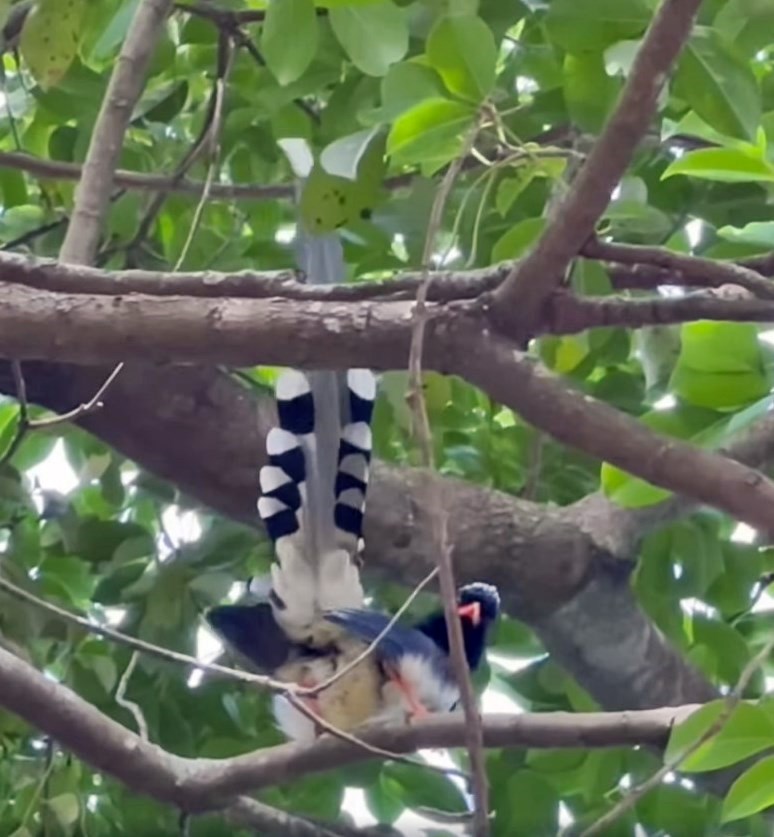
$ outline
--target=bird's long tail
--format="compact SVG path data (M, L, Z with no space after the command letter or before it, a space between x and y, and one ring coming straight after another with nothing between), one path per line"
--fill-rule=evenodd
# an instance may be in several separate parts
M277 379L276 394L279 422L267 435L268 464L261 469L258 511L275 546L276 562L272 569L271 601L277 621L292 640L315 646L323 645L331 636L331 624L320 617L325 610L362 606L363 596L358 564L362 543L362 528L371 457L371 420L376 388L374 375L368 369L351 369L344 372L287 370ZM343 279L343 259L337 234L323 237L302 237L299 260L310 279L319 284Z

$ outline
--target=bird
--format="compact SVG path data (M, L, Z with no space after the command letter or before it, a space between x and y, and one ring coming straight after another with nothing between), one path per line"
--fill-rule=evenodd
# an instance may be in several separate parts
M208 624L240 660L280 681L316 688L347 668L329 687L300 699L325 723L346 732L367 721L398 721L454 708L459 696L451 666L445 618L442 610L414 626L392 625L368 656L352 664L389 624L391 616L367 608L360 575L364 515L372 453L371 422L376 394L376 378L370 370L357 368L344 371L283 371L275 383L278 422L265 439L268 463L260 469L257 511L274 546L275 558L269 577L250 582L249 593L262 599L256 603L218 605L204 614ZM480 582L459 588L458 606L468 662L474 670L483 657L487 634L500 609L496 588ZM281 693L273 696L274 719L287 738L311 741L321 732L319 726Z
M445 613L441 609L412 627L391 623L394 618L387 614L366 610L342 610L326 614L327 619L337 624L370 646L374 645L374 653L386 677L385 690L385 703L402 707L410 718L420 718L432 712L450 711L458 705L460 694L450 657L449 638ZM466 661L471 671L475 671L483 659L489 630L499 615L500 599L496 586L476 581L458 589L457 596L457 613L460 620Z

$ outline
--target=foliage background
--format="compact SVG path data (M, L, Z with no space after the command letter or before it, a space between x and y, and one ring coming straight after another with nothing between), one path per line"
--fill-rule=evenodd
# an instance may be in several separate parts
M439 260L450 269L481 267L522 255L544 228L548 206L609 116L656 3L649 0L483 0L277 1L200 3L177 3L160 40L121 152L120 169L148 174L171 173L204 181L217 170L217 183L253 187L252 197L186 194L117 188L107 218L98 263L107 269L276 270L295 266L290 242L296 212L284 188L294 177L279 141L302 136L318 151L380 125L388 156L385 173L369 159L357 182L346 181L341 220L327 210L328 179L304 210L327 226L341 221L350 280L367 281L418 265L439 171L460 153L462 138L482 112L489 118L447 204ZM0 404L2 566L5 577L43 597L160 645L194 654L201 653L200 612L233 592L234 581L267 569L271 550L262 535L208 511L76 426L36 430L15 445L21 408L12 396ZM605 213L599 229L617 241L666 247L715 259L742 259L770 253L774 236L771 218L774 6L765 0L708 0L660 103L660 112ZM0 236L5 250L57 257L76 185L51 163L82 164L113 65L137 2L94 0L58 4L40 0L37 28L25 23L19 64L10 39L4 58L4 112L0 118ZM708 446L719 446L771 409L772 337L756 324L704 322L634 331L623 327L538 338L533 352L567 383L667 433ZM716 686L731 687L770 633L772 555L751 531L715 510L703 510L653 531L633 556L632 585L651 620ZM649 506L669 494L553 440L460 379L427 373L427 395L440 473L546 505L565 507L599 491L626 507ZM176 834L179 812L130 792L73 758L10 714L0 712L0 834ZM556 834L562 816L592 818L661 763L649 750L492 750L488 757L495 834ZM278 743L265 696L206 676L192 687L188 672L142 657L126 687L126 697L142 707L152 741L181 756L222 757ZM111 717L133 728L133 717L114 695L132 653L4 597L0 620L4 640ZM371 764L281 785L261 795L270 804L327 821L338 817L346 788L362 788L367 809L380 823L394 823L409 809L465 810L456 784L404 766ZM556 665L525 624L507 616L499 627L487 673L490 704L534 711L598 709L596 701ZM644 797L608 834L765 834L767 826L755 815L722 827L722 799L702 795L691 782L670 781ZM385 373L375 423L378 457L401 466L416 463L404 398L406 374ZM217 138L217 164L206 148L185 172L179 168L213 115L206 105L224 71L223 34L236 38ZM613 293L614 281L597 260L578 260L569 281L577 291L598 297ZM395 608L406 595L399 578L369 578L376 603ZM249 391L265 392L274 370L259 367L230 372ZM192 835L225 834L218 817L202 817L187 825ZM770 743L771 712L765 703L754 727L756 742ZM768 665L752 680L751 697L766 691ZM428 834L457 833L458 827L435 825ZM762 792L765 774L745 799ZM21 166L18 151L36 158Z

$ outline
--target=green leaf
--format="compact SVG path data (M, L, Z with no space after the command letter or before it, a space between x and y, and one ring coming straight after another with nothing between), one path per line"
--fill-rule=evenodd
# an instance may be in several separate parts
M315 57L318 43L318 22L313 0L272 0L267 9L261 39L261 49L268 66L281 85L286 85L300 78Z
M47 800L47 805L53 813L61 826L66 829L73 825L78 819L80 811L80 804L77 796L73 793L64 793Z
M501 833L531 835L557 833L558 819L558 795L550 782L533 771L521 770L508 781L508 793L511 800L529 800L529 804L511 805L508 814L507 831Z
M702 149L686 153L668 166L662 175L664 179L680 174L698 178L729 183L768 182L774 180L774 166L759 157L738 149L716 149Z
M684 325L681 330L681 351L670 381L670 387L677 396L694 405L716 409L738 408L765 397L771 388L770 376L766 369L756 326L741 323L701 321Z
M466 801L459 787L447 777L438 774L420 770L407 765L387 764L382 771L382 776L388 778L400 787L399 797L402 801L403 807L414 808L422 806L455 813L461 813L467 810Z
M474 109L469 105L442 99L427 100L412 108L397 119L391 129L387 139L387 152L396 162L418 163L430 160L440 160L445 162L453 158L459 151L464 133L472 125L475 114Z
M512 227L495 242L492 251L492 261L497 262L519 258L538 239L544 228L547 221L544 217L530 218L520 222Z
M442 98L444 90L440 78L434 70L415 61L406 61L392 65L381 82L381 94L382 106L378 114L383 121L391 121L424 100Z
M405 12L388 0L380 2L355 6L349 5L332 8L329 15L332 28L338 40L356 67L366 74L379 77L385 75L391 65L401 60L406 54L408 47L408 30Z
M563 68L564 82L564 95L570 117L582 130L597 134L604 125L615 102L619 83L606 73L603 55L597 52L585 52L577 54L568 53L565 57Z
M46 90L56 85L65 75L77 54L83 17L87 7L85 0L40 0L31 10L24 21L19 46L21 54L28 68L42 89Z
M497 49L492 32L483 20L475 15L451 15L439 19L427 39L426 52L430 65L436 69L450 92L476 103L480 102L488 96L494 86L497 57Z
M588 50L600 51L618 41L634 38L643 34L653 14L644 0L627 0L623 2L616 0L553 0L549 7L546 23L550 37L555 44L571 52L580 52Z
M144 554L152 554L155 550L152 535L143 527L132 522L105 521L92 518L86 518L81 521L77 534L75 549L81 558L89 562L98 563L110 560L121 544L131 539L139 538L143 539Z
M732 785L724 801L722 812L722 822L728 822L749 816L765 809L774 804L774 756L770 756L758 762L742 774Z
M722 227L717 230L718 236L729 241L753 245L764 250L774 249L774 222L768 221L749 222L740 228L728 225Z
M732 43L736 50L746 57L752 57L760 50L769 46L771 42L771 32L774 27L774 5L768 0L728 0L721 7L713 22L713 28L722 33L725 40Z
M705 27L694 27L693 32L682 53L675 77L675 88L678 93L703 120L723 134L744 139L754 139L761 116L761 100L757 81L750 67L728 48L716 31Z
M725 700L717 700L703 706L672 729L664 758L666 762L681 758L680 771L703 772L719 769L739 762L774 745L774 723L767 713L758 707L747 703L739 703L718 731L695 751L686 757L682 756L716 723L726 709Z

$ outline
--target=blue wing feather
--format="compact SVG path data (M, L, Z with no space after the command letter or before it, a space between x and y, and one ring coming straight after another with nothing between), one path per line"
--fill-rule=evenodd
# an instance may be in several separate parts
M429 658L437 658L441 656L438 646L426 635L414 629L395 623L376 645L376 652L388 661L394 663L407 654L411 654ZM340 626L352 635L368 644L372 644L393 618L389 615L373 611L350 609L335 610L325 614L326 619Z

